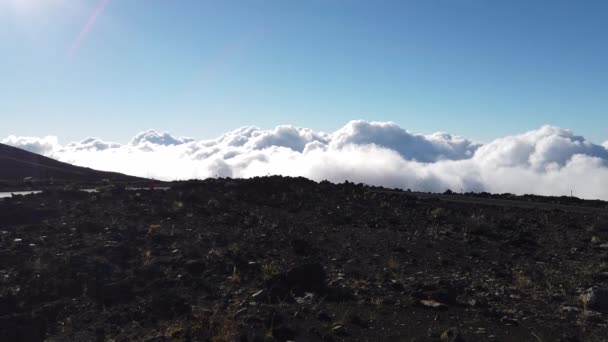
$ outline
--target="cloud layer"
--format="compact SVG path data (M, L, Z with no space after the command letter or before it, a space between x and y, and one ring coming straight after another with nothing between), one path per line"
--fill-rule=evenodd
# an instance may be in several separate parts
M409 188L416 190L442 192L449 188L454 190L523 193L550 195L569 195L571 189L578 197L608 199L608 142L598 145L559 127L544 126L540 129L498 139L486 144L480 144L465 138L444 133L425 135L413 134L393 123L360 121L350 122L333 133L324 133L288 125L279 126L272 130L264 130L254 127L243 127L226 133L216 139L199 141L152 130L137 134L129 144L106 142L96 138L90 138L62 146L56 137L41 138L9 136L1 142L77 165L166 180L215 177L248 177L277 174L340 182L346 180L390 187Z

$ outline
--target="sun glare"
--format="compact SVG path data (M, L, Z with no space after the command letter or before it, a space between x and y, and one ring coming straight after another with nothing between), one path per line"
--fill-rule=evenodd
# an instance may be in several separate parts
M64 0L0 0L0 9L6 10L7 9L15 14L21 14L25 15L40 14L45 13L49 9L53 7L61 4Z
M12 9L19 12L28 11L32 9L36 6L44 6L46 1L24 0L7 0L11 8ZM37 2L38 4L35 3Z

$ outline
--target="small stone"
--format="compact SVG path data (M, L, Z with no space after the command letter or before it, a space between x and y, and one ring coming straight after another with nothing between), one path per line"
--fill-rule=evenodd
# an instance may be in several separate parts
M463 342L465 341L458 329L458 328L454 327L450 327L441 334L440 338L441 342Z
M440 302L433 300L421 300L420 303L422 306L436 310L447 310L448 308L448 306Z
M314 298L314 294L312 293L307 293L302 297L296 297L295 299L298 304L305 305L309 305L313 303Z
M594 281L603 281L608 280L608 272L599 272L594 274L593 273L592 277Z
M291 340L291 341L295 340L296 334L296 333L292 328L285 326L281 326L272 330L272 336L279 340L286 341Z
M519 325L519 321L513 318L512 318L505 316L500 319L500 322L505 324L508 325L518 326Z
M336 340L330 335L327 335L323 336L323 342L333 342Z
M360 327L361 328L366 329L369 327L367 322L365 321L359 316L355 314L353 314L349 316L349 321L353 324Z
M185 269L190 273L196 276L200 275L204 272L205 268L205 263L199 260L187 260L185 264Z
M394 282L391 284L391 288L396 291L399 292L405 291L403 290L405 289L404 286L399 282Z
M561 312L568 313L572 312L577 313L581 312L580 311L580 309L576 307L572 306L565 305L560 308L560 310Z
M592 310L603 312L608 312L608 288L602 287L593 287L584 292L580 297L580 299L584 306Z
M322 266L316 262L311 264L306 264L295 267L287 273L287 280L291 287L307 292L320 292L326 285L326 274Z
M341 336L348 336L348 334L344 326L340 325L337 325L333 327L332 330L336 335Z

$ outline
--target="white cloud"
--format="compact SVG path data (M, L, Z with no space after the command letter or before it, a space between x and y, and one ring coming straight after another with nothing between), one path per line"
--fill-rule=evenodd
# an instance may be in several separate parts
M95 138L88 138L76 143L71 143L67 145L65 149L69 150L78 151L101 151L112 148L119 148L122 146L118 143L104 142L99 139Z
M358 120L350 122L332 135L331 146L338 149L351 144L360 145L373 144L393 150L399 153L404 159L411 159L423 162L430 162L445 159L461 159L470 158L479 145L472 142L461 137L454 137L446 133L436 133L428 136L411 134L394 123L388 122L370 122Z
M154 130L147 130L149 131L142 132L133 137L131 141L131 145L137 146L138 145L145 145L145 143L149 143L157 145L163 145L167 146L172 145L180 145L185 143L194 141L196 139L184 137L176 138L172 136L167 132L163 132L159 133Z
M0 141L4 144L21 148L28 151L39 154L46 155L52 155L55 149L59 147L58 141L57 137L53 136L47 136L42 138L32 137L27 137L11 135Z
M303 176L319 181L325 179L336 182L347 180L371 184L428 191L456 190L566 195L572 190L579 197L608 199L608 144L596 145L565 129L549 126L521 134L499 138L483 146L464 138L442 133L427 135L412 134L393 123L358 121L351 121L335 132L328 134L287 125L279 126L272 130L264 130L254 127L244 127L226 133L216 139L197 141L191 138L176 138L167 133L151 131L140 133L129 144L121 145L92 138L62 146L54 137L37 138L9 136L2 142L24 148L64 161L87 167L167 180L212 177L250 177L271 174Z
M543 126L542 128L522 134L498 139L481 147L475 155L474 159L483 164L497 166L524 166L539 170L544 168L563 167L574 155L581 154L597 157L608 161L608 151L605 147L593 144L582 137L573 135L571 131L552 126Z

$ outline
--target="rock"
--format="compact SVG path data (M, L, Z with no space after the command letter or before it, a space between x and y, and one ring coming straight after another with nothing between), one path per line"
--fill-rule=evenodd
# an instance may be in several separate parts
M593 226L594 230L600 232L608 232L608 219L604 218L598 222Z
M163 319L170 319L176 317L182 317L191 313L192 307L185 299L181 298L174 293L164 293L153 297L148 306L152 314Z
M369 326L367 322L363 320L360 316L355 314L351 314L349 317L349 321L353 324L360 327L360 328L367 329Z
M336 335L344 337L349 335L344 326L342 325L337 325L333 327L332 330Z
M454 327L450 327L441 334L440 338L441 342L463 342L465 341L458 329L458 328Z
M26 315L9 315L0 317L0 341L27 341L40 342L44 341L45 335L47 331L47 328L45 320L38 316Z
M457 298L458 292L456 289L449 287L451 288L441 288L435 291L433 291L429 294L429 298L437 301L440 302L451 304L455 304L457 302Z
M500 322L505 324L506 325L510 325L517 326L519 325L519 321L516 319L506 316L505 316L500 319Z
M295 267L287 273L287 280L291 288L304 292L316 292L318 293L325 289L326 283L326 274L320 263L312 263L310 264L306 264Z
M205 265L202 261L198 260L187 260L184 266L186 270L191 274L195 276L200 276L205 270Z
M303 305L310 305L313 303L314 299L315 298L313 293L307 293L302 297L296 297L295 299L298 304Z
M422 300L418 303L424 307L432 309L441 311L449 309L448 308L448 306L440 302L433 300Z
M573 332L564 332L558 341L559 342L581 342L581 339L579 338L577 333Z
M267 289L266 293L269 301L273 303L288 302L293 302L294 299L290 292L290 285L287 278L284 274L279 274L271 277L270 279L266 280L265 284Z
M300 239L295 239L291 241L291 245L295 253L299 255L304 256L310 255L312 251L312 247L307 241Z
M593 287L584 292L580 297L581 302L589 309L605 313L608 312L608 288L602 287Z
M394 282L391 284L391 288L396 291L399 292L405 291L403 290L405 289L404 286L399 282Z
M592 277L594 281L607 281L608 279L608 272L599 272L594 274L593 273Z
M330 322L332 321L332 317L326 312L325 311L321 311L317 314L317 318L321 321L326 322Z
M276 339L280 341L291 341L295 340L296 334L296 333L292 328L285 326L281 326L272 330L272 336Z
M133 297L133 285L131 280L126 279L124 280L107 284L101 287L98 299L105 305L109 305L120 304L130 301Z
M336 340L330 335L327 335L323 336L323 342L333 342Z
M11 294L8 294L0 296L0 316L3 316L14 313L17 309L18 302L15 296Z
M256 298L263 294L264 294L265 291L263 290L264 289L260 290L251 295L252 298Z
M349 288L343 287L330 287L325 289L326 300L330 302L344 302L352 300L354 296L352 292Z

